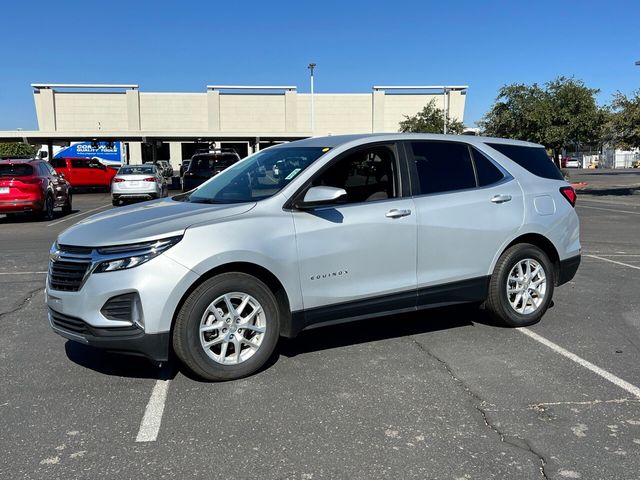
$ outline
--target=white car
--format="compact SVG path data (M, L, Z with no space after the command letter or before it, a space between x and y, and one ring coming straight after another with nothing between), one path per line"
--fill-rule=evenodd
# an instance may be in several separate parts
M238 162L194 189L170 198L101 213L84 219L61 234L51 248L46 297L52 330L69 339L103 348L144 355L156 361L167 361L171 350L196 375L211 380L227 380L252 374L270 358L281 336L293 337L300 331L324 325L385 315L390 333L403 318L395 314L459 303L484 303L489 314L507 326L522 327L539 321L551 303L555 288L573 279L580 262L579 220L574 208L576 194L540 145L503 139L452 135L378 134L318 137L270 147ZM276 178L271 174L275 166L290 163L296 166Z
M167 196L168 192L168 188L166 180L154 165L143 164L145 165L132 165L121 167L112 181L111 188L112 204L117 207L123 201L136 199L149 200Z

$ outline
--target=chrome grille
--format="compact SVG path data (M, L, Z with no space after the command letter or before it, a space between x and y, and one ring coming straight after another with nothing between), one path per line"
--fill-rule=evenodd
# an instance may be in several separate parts
M92 263L92 249L85 247L59 246L56 255L50 257L49 270L49 285L52 290L67 291L77 291L81 288L88 270Z

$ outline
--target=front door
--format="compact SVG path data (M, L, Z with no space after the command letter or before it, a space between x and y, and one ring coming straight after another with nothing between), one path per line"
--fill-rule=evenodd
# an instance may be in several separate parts
M308 211L293 211L295 225L304 309L315 316L307 324L356 317L371 312L415 307L416 265L416 218L413 199L402 196L399 178L399 164L395 144L368 146L348 152L317 175L312 186L320 185L343 188L347 191L347 203Z

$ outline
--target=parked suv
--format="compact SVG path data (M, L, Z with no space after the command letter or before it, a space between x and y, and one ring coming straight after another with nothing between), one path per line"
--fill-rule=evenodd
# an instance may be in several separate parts
M31 160L17 159L0 161L0 214L10 214L28 212L47 220L53 218L55 208L60 207L65 215L72 212L72 198L71 187L61 174L57 173L47 162L40 160Z
M209 153L197 154L193 156L183 176L182 183L183 191L187 191L197 187L210 178L218 174L240 160L239 154L232 152L217 152Z
M82 187L101 187L109 189L113 178L117 172L117 168L107 167L98 160L90 158L55 158L51 160L51 164L58 173L62 173L70 184L75 188Z
M212 380L234 379L254 373L271 356L280 336L292 337L302 330L338 322L466 302L484 302L487 312L507 326L520 327L538 322L550 305L555 288L573 279L580 261L579 221L573 206L577 197L540 145L496 138L411 134L389 134L318 137L275 146L245 158L194 190L169 198L87 217L61 234L52 246L46 292L51 328L65 338L105 348L141 354L157 361L166 361L171 348L182 362L199 377ZM282 161L298 165L286 175L273 176L273 168Z

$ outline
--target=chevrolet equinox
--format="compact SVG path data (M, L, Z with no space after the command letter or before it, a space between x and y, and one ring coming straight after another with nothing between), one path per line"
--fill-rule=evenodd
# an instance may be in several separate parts
M520 327L538 322L552 301L554 288L573 279L580 262L579 221L574 209L576 194L539 144L493 138L416 134L375 134L312 138L271 147L238 162L195 189L175 196L104 212L84 219L60 234L52 247L45 293L51 329L67 339L107 349L145 356L159 363L167 360L171 351L195 374L207 380L231 380L254 373L271 357L280 336L292 337L303 330L335 323L467 302L481 302L488 313L507 326Z

